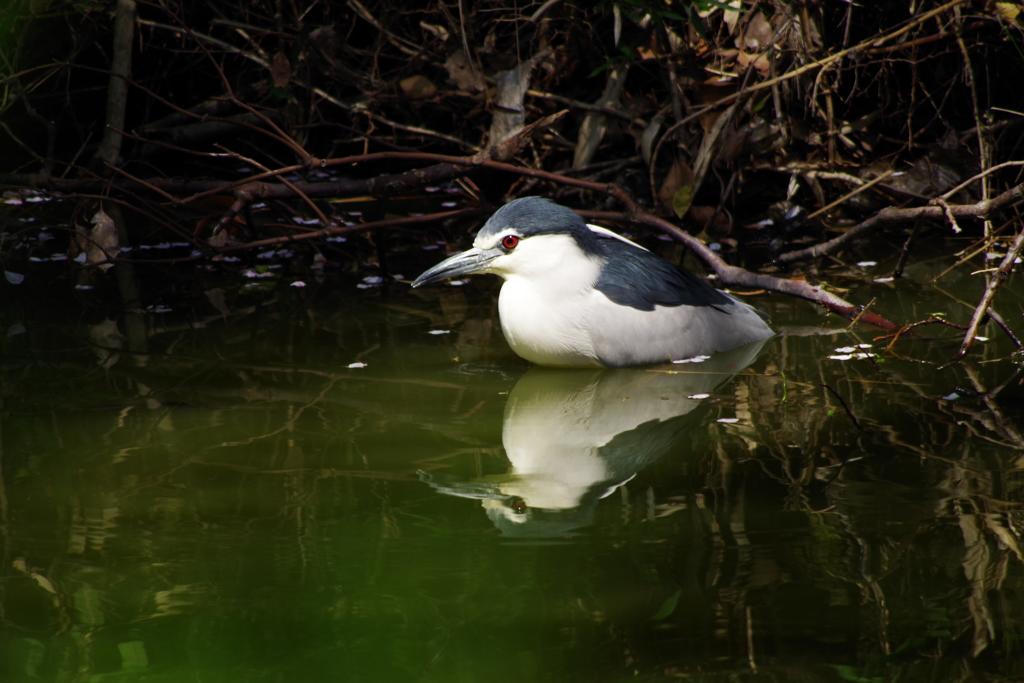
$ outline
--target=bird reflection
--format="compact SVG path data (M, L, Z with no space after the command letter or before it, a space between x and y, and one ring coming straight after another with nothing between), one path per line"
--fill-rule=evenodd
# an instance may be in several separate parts
M601 370L564 370L535 367L523 376L510 393L503 417L503 444L511 466L508 474L467 481L423 472L420 477L442 494L481 500L489 517L506 535L526 537L559 537L590 524L597 504L679 443L692 421L684 418L703 402L694 396L711 393L754 361L764 344L760 342L717 354L704 362L633 369Z

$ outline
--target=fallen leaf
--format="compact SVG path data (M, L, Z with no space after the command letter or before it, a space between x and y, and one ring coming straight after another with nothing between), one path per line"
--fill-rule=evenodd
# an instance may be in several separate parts
M550 50L543 50L530 59L509 70L495 74L494 79L496 84L495 109L488 137L489 146L494 146L512 137L522 131L525 123L525 94L529 86L532 67L549 54Z
M770 24L760 11L755 11L746 25L742 39L742 41L738 41L738 45L743 51L756 52L761 52L771 47L773 34L773 30Z
M399 86L404 96L413 99L429 98L437 92L437 87L427 78L421 75L416 75L400 80Z
M121 252L115 222L100 208L94 215L90 221L95 225L91 230L87 230L81 226L77 226L77 232L74 236L74 244L71 250L76 252L75 261L84 265L102 264L98 267L105 272L115 264L106 262L112 260Z
M770 63L768 57L767 52L753 54L741 51L737 57L738 63L745 68L749 67L752 64L761 74L767 74L770 70Z
M287 87L290 76L290 63L287 57L284 53L279 51L275 55L272 63L270 67L271 76L275 87L282 88Z
M731 0L727 3L731 9L725 11L723 19L727 26L729 35L731 35L735 33L737 23L740 17L740 12L742 9L742 0Z
M484 79L471 64L462 49L457 49L447 58L445 65L450 79L459 89L467 91L483 91L485 87Z
M607 118L604 114L596 113L588 113L579 129L572 167L579 168L588 164L594 157L607 129ZM597 106L612 107L617 105L623 94L628 67L620 64L608 70L607 80L603 94L595 103Z
M676 160L670 168L658 192L658 202L666 213L671 212L681 218L686 213L692 200L692 193L694 188L695 174L689 165L681 158Z

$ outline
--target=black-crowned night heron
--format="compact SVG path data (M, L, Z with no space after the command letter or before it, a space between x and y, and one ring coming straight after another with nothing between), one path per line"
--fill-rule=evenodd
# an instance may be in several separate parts
M513 351L525 359L549 367L624 367L660 363L733 349L774 335L761 313L619 235L601 227L588 225L572 210L540 197L527 197L507 203L488 220L476 236L473 248L451 257L418 276L412 287L473 273L495 273L505 280L499 295L499 314L504 334Z

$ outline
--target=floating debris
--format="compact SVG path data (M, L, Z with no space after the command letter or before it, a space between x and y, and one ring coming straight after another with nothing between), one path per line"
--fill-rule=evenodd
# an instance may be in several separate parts
M271 272L259 272L254 269L250 268L242 271L241 275L245 277L252 278L260 278L275 277L275 274Z

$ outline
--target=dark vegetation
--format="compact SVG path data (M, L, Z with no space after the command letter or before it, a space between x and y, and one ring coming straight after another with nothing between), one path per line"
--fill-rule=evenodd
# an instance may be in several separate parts
M794 2L537 2L519 6L493 2L424 3L415 8L388 2L119 2L113 3L9 3L0 13L3 94L0 124L6 235L0 253L11 287L20 282L35 230L25 217L46 214L46 224L66 236L74 270L110 273L111 264L151 267L141 252L122 249L168 238L191 244L191 254L160 262L199 263L277 243L326 260L386 263L389 250L464 232L508 197L542 193L577 208L586 218L666 232L684 243L726 285L765 289L812 300L849 319L882 327L896 338L918 324L951 322L940 318L890 321L833 293L817 272L867 240L902 251L894 279L924 236L970 235L960 268L977 269L968 259L985 255L987 287L965 329L959 355L968 353L979 326L993 319L1019 348L1017 314L999 315L998 289L1010 277L1024 242L1018 218L1024 89L1019 87L1024 41L1018 4L961 0L942 4ZM367 235L335 253L323 240L352 233ZM440 188L459 194L457 207L435 199ZM356 216L344 211L357 201L370 207Z
M674 255L731 287L765 289L817 302L860 325L829 357L794 332L706 407L709 423L601 504L609 540L551 599L560 643L586 657L575 680L681 680L1021 680L1021 449L1020 355L971 347L978 325L1017 344L1024 331L1016 263L1024 241L1019 212L1024 122L1024 37L1016 3L962 2L567 2L337 2L58 2L0 1L0 258L4 372L0 377L0 680L78 680L113 670L115 646L144 641L157 671L196 665L183 648L202 639L242 681L259 669L300 665L322 644L330 662L369 661L375 672L397 661L417 681L452 664L524 610L536 568L466 543L450 563L466 569L464 585L438 591L440 573L395 553L401 534L420 547L490 523L470 499L427 497L423 473L494 477L509 466L496 437L513 380L461 368L490 361L484 341L500 334L458 288L436 288L430 327L463 327L459 342L386 344L390 332L348 288L328 285L317 310L302 310L284 277L239 296L220 282L266 266L259 257L276 249L297 280L317 272L411 280L413 256L439 261L438 241L458 250L495 207L512 197L543 193L642 240L659 231L685 243ZM931 318L925 281L902 283L905 304L872 316L859 259L885 253L896 280L917 261L960 308ZM49 296L33 317L62 315L55 301L87 302L78 341L19 321L31 287ZM967 359L946 369L952 347L909 343L946 323ZM156 316L172 294L195 303L195 315ZM877 333L895 344L884 359L860 350ZM285 541L271 558L256 543L264 534ZM140 681L137 668L103 679ZM419 320L402 333L426 337ZM299 642L293 658L278 643Z

